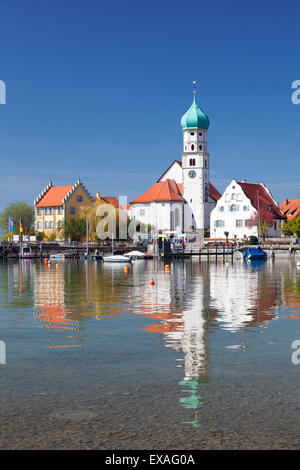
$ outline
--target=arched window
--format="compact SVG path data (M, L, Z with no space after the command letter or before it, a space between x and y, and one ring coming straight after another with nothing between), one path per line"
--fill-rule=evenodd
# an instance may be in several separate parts
M202 150L202 145L199 145L199 150Z
M193 152L194 148L194 144L191 145L191 149Z
M179 225L179 213L178 208L175 208L174 214L175 224L175 228L176 230Z
M191 158L189 162L190 164L190 166L195 166L195 159L193 158Z
M208 186L205 186L205 202L208 202Z

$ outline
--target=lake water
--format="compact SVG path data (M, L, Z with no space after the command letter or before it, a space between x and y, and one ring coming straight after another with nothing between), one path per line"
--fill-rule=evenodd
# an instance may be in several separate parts
M122 265L115 266L93 261L66 260L58 265L29 260L0 264L0 339L6 343L6 364L0 364L0 449L163 449L300 448L300 366L292 363L292 342L300 339L300 270L293 261L268 261L262 264L246 264L239 259L229 263L201 262L195 260L173 262L169 271L165 271L163 263L155 260L135 262L126 274ZM148 285L151 279L155 280L155 286Z

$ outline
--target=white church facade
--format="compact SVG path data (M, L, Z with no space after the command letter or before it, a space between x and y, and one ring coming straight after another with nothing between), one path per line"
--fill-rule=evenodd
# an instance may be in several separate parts
M207 134L209 126L209 120L205 113L201 110L197 103L194 90L194 98L191 106L181 119L181 125L183 133L183 148L181 160L175 160L156 182L144 193L131 202L132 216L135 220L147 224L151 224L159 233L170 233L194 232L203 236L204 230L210 228L210 215L221 195L209 181L210 156L207 150Z

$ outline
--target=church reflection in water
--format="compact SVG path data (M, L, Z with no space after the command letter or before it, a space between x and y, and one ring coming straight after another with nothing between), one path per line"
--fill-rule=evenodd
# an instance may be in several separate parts
M272 263L266 266L248 266L243 263L236 263L231 266L210 263L191 262L179 264L174 263L171 271L157 273L156 277L157 281L154 289L148 291L138 283L134 290L133 297L139 300L135 313L156 321L146 326L145 330L162 334L164 339L165 346L182 352L184 356L183 361L184 375L179 383L183 397L179 399L183 407L193 410L194 414L193 419L185 422L195 427L202 426L198 416L200 410L205 404L205 398L201 390L203 384L209 381L210 350L209 343L209 333L217 329L222 329L234 332L251 328L261 328L278 317L277 309L281 299L281 281L275 279L270 283L273 267Z
M227 331L229 335L239 331L258 331L277 319L282 306L289 311L288 318L299 318L300 294L300 272L288 263L275 275L276 265L270 261L260 266L250 265L235 261L232 265L194 261L180 261L172 263L170 271L165 271L162 263L154 260L150 262L138 261L133 265L129 274L125 274L122 266L106 266L96 262L68 261L57 266L26 260L8 267L7 278L2 284L7 292L7 308L26 308L34 306L34 316L37 325L49 331L49 349L79 348L84 340L85 321L91 318L117 317L120 313L138 315L147 319L146 331L161 335L165 346L182 353L181 357L176 356L174 364L184 370L179 385L181 396L179 400L182 407L193 411L192 419L185 421L195 427L201 426L200 412L205 403L203 390L210 377L210 352L209 335L220 329ZM151 288L148 281L153 278L156 284Z

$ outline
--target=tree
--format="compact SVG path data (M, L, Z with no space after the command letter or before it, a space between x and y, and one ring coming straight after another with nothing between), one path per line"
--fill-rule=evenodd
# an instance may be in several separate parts
M85 206L81 207L80 216L86 220L87 218L89 222L89 238L96 240L98 239L96 229L97 231L97 224L106 217L102 214L101 216L97 215L97 210L100 205L102 205L104 210L104 214L106 213L105 206L107 206L107 214L112 210L115 217L115 223L116 233L114 233L114 237L118 239L120 230L119 231L120 218L124 221L127 219L126 223L128 228L130 221L126 216L126 215L122 209L118 207L113 207L105 201L101 199L95 203L92 207ZM104 228L106 232L108 229L108 223Z
M0 215L0 230L6 233L9 232L9 217L13 218L14 228L14 233L19 235L20 225L20 220L22 220L23 228L23 233L27 235L34 233L34 207L30 206L25 202L16 202L8 205Z
M289 221L284 225L283 230L284 234L287 235L295 235L298 237L300 237L300 216L297 217Z
M258 235L262 237L264 241L269 229L270 229L273 223L273 219L271 214L267 213L261 214L256 213L252 215L251 219L248 220L248 227L252 228L253 227L257 227Z
M86 232L86 222L84 218L80 217L68 217L65 222L63 226L63 230L64 236L65 238L69 238L73 241L80 241L84 239Z

